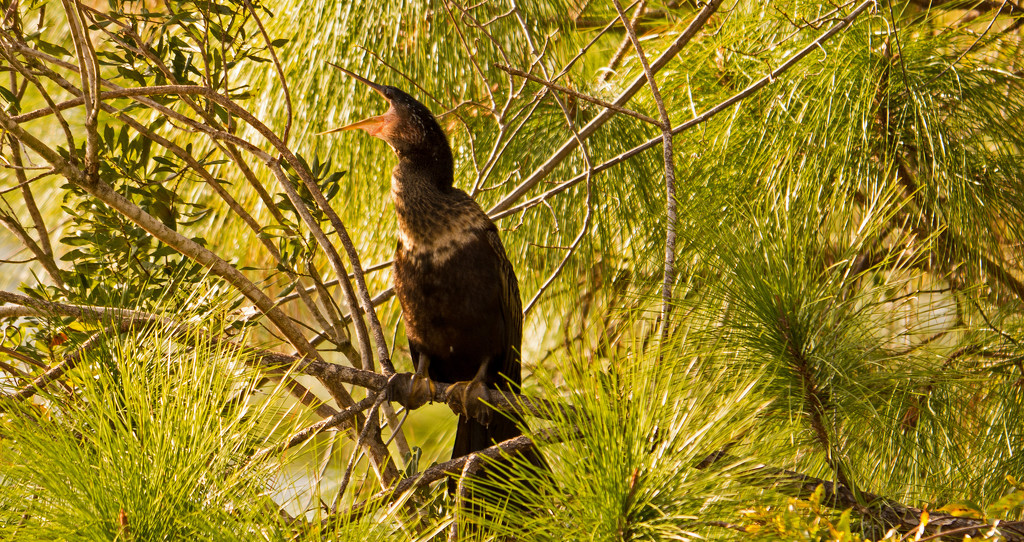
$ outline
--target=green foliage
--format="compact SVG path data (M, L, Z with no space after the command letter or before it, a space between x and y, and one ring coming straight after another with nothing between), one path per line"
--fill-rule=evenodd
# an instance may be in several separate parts
M712 452L736 446L741 449L757 432L757 416L764 406L754 392L756 377L748 381L737 380L736 375L698 362L690 363L697 352L673 349L624 359L600 372L578 358L558 368L563 381L558 389L548 388L549 396L557 393L574 406L573 410L552 412L553 426L561 442L544 448L550 463L550 472L539 472L528 464L518 465L500 477L490 490L499 495L513 494L509 509L527 511L497 520L502 511L487 508L493 499L480 499L485 512L476 519L498 533L530 540L664 540L687 539L706 529L704 518L725 513L737 505L735 476L745 461L709 462Z
M150 309L167 302L165 293L170 293L177 303L183 303L193 296L194 290L205 277L203 268L171 248L155 242L149 233L109 207L97 204L85 197L84 191L71 188L65 196L67 200L63 208L70 219L71 232L60 241L71 248L60 259L73 265L66 278L74 298L95 305L126 305L130 300L141 308ZM190 214L195 218L191 223L199 222L210 210L201 206L185 205L176 194L159 183L133 186L118 182L114 186L123 187L143 209L162 219L166 225L176 230L181 214ZM204 239L197 237L193 241L206 244Z
M807 500L790 499L786 505L777 509L767 508L746 510L744 515L749 523L736 529L746 533L749 540L815 540L833 542L871 542L860 534L852 524L850 509L838 515L822 505L823 495L822 486L819 486ZM882 538L878 538L876 542L896 542L904 539L898 532L888 532ZM926 513L921 519L928 518Z
M260 388L261 375L245 367L240 351L215 343L204 343L201 335L192 335L193 347L184 346L158 327L131 335L99 337L102 346L85 354L69 380L76 394L54 393L41 402L22 406L9 403L4 406L13 414L3 425L5 494L22 498L7 509L4 531L26 533L24 539L103 540L165 540L193 538L221 540L284 539L280 526L268 521L261 509L272 504L266 492L268 464L246 461L255 449L264 445L273 428L284 421L270 399L279 392Z

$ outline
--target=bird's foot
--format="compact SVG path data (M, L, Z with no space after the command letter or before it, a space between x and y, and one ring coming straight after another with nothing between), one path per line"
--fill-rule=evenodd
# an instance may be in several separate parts
M487 403L491 403L491 392L482 380L475 379L471 381L458 382L449 386L445 392L446 398L450 407L456 414L475 419L485 425L489 425L493 410Z
M432 401L436 388L434 381L424 374L416 373L397 373L390 378L386 387L387 399L396 401L404 407L410 410L416 409Z

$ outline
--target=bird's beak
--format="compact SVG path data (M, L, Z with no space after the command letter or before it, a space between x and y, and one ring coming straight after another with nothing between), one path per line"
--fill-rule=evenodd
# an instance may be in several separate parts
M325 135L355 129L362 129L372 136L377 136L384 127L385 123L384 115L380 115L362 120L342 127L332 129L318 133L317 135Z
M371 117L339 128L329 129L316 135L325 135L355 129L362 129L372 136L379 137L380 133L392 119L390 115L391 111L389 106L389 111L379 116ZM332 66L374 90L379 95L387 100L390 106L390 101L384 93L382 86L372 82L367 79L337 65L329 62Z

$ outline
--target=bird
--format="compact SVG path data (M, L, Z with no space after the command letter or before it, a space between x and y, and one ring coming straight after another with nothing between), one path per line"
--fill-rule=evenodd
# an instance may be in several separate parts
M424 405L435 394L435 382L454 383L446 391L453 409L459 417L451 458L464 456L522 434L520 416L497 413L487 406L491 389L518 393L521 383L521 355L523 316L518 281L495 224L472 197L454 185L454 159L447 136L429 109L403 90L392 86L380 85L335 64L337 68L385 98L389 106L385 113L322 133L359 129L387 143L399 159L391 174L390 194L397 217L397 245L393 267L394 291L402 309L402 314L415 373L407 383L405 407L412 409Z

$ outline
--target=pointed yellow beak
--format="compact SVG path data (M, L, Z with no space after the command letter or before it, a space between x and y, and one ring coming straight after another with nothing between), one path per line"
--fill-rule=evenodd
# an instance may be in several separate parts
M345 126L324 131L317 134L318 136L356 129L362 129L372 136L377 136L383 128L385 124L384 114L379 116L371 117Z
M377 137L389 121L389 112L373 117L368 118L342 127L328 130L317 134L318 135L325 135L355 129L361 129L367 132L369 135ZM349 76L369 87L381 96L387 100L390 106L390 101L384 93L382 86L372 82L367 79L352 72L333 63L329 62L327 63Z

